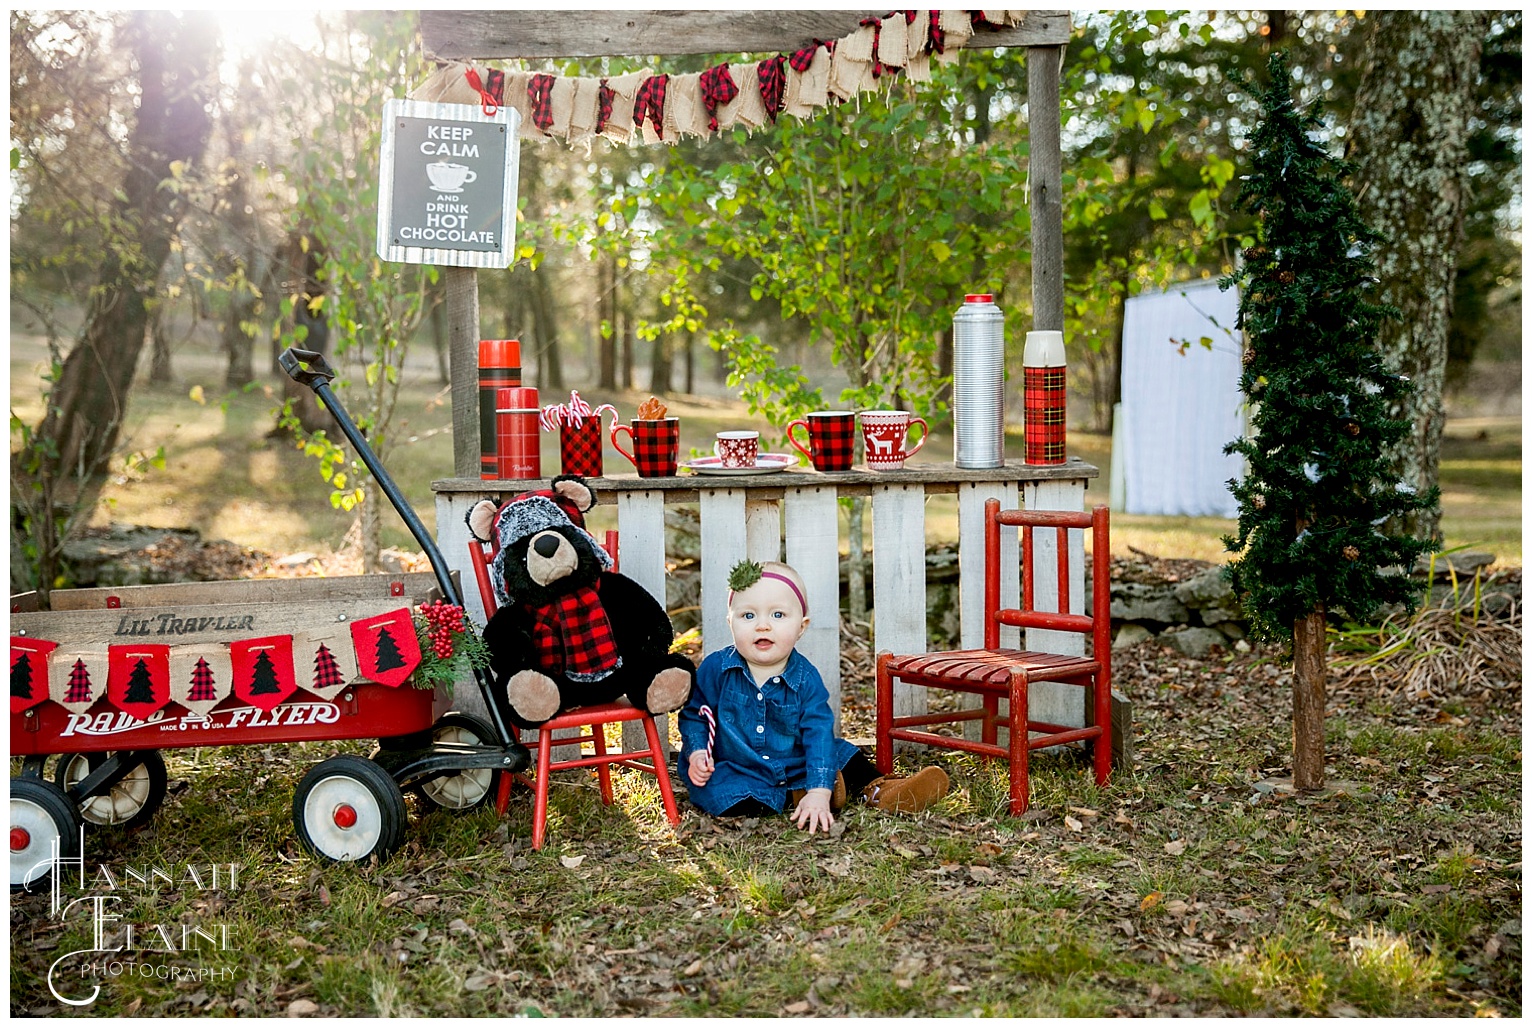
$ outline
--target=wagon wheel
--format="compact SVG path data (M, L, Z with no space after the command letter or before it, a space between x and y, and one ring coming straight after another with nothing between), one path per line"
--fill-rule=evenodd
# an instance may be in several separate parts
M402 842L407 816L403 795L392 777L373 761L354 755L339 755L323 761L308 772L294 791L293 820L301 842L320 857L337 862L364 861L375 854L381 862Z
M428 805L458 813L465 813L480 807L494 791L499 772L492 768L469 768L427 780L412 790ZM472 715L455 711L444 714L432 727L432 742L477 745L489 745L495 737L493 730L481 719Z
M15 777L11 779L10 820L11 889L15 891L37 885L47 880L51 872L55 840L60 860L78 859L81 855L80 840L81 821L75 806L57 785L38 778Z
M122 779L106 791L79 799L80 816L85 823L94 826L111 826L133 829L147 823L161 806L166 794L168 775L163 758L158 750L146 750L135 754L138 762ZM55 774L55 783L67 793L85 779L106 760L106 753L93 753L66 755L61 758Z

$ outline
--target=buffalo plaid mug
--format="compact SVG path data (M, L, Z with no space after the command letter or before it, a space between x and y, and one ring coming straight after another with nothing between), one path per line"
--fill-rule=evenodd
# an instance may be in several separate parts
M636 467L640 477L675 476L678 467L679 419L674 417L652 420L634 419L630 425L618 423L613 426L610 435L613 446ZM633 448L631 453L618 441L618 434L627 432Z
M786 431L788 441L811 461L815 469L823 472L848 471L853 463L855 432L855 413L850 411L815 411L788 424ZM809 444L807 448L794 436L794 429L801 426L808 432Z

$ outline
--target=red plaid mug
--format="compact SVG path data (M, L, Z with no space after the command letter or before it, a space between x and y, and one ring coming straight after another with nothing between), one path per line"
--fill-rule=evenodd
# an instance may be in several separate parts
M603 435L599 410L575 424L567 422L560 424L559 429L561 467L563 473L588 478L602 477L604 468L603 455Z
M865 445L865 458L869 469L876 471L889 471L902 469L905 460L915 455L923 446L929 434L925 420L902 410L862 411L860 416ZM906 448L909 430L917 424L922 428L922 438L912 447Z
M816 411L789 423L786 432L789 443L811 460L815 469L824 472L847 471L853 463L855 432L855 413L850 411ZM807 448L794 437L793 430L800 426L807 430L810 444Z
M640 477L674 476L678 471L679 419L674 417L653 420L634 419L630 425L618 423L613 426L610 435L613 446L636 467ZM617 439L620 432L627 432L633 448L631 453Z

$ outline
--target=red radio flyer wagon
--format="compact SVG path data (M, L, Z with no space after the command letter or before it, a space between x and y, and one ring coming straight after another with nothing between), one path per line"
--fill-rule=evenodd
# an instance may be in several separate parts
M438 808L472 810L488 799L500 774L521 772L530 758L490 701L488 673L475 671L492 723L458 711L436 715L445 698L411 683L421 657L413 610L432 599L462 607L460 594L440 552L327 385L335 373L319 354L289 349L280 361L292 378L312 388L335 418L432 562L434 573L193 583L53 591L50 611L39 610L35 593L13 597L11 618L11 756L22 760L21 773L11 779L11 887L24 888L46 880L56 858L78 858L82 824L135 827L149 821L166 796L167 773L161 750L185 747L378 739L372 756L334 755L310 769L294 792L293 819L300 840L319 856L336 862L383 858L402 842L407 819L404 789Z

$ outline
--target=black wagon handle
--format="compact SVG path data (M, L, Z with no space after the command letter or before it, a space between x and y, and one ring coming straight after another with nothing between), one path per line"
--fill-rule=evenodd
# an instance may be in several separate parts
M349 416L329 386L336 373L320 353L289 347L278 357L279 364L294 381L312 389L336 421L430 560L446 601L458 606L464 606L440 550L381 463L361 432Z
M460 607L465 606L441 552L368 443L329 386L336 373L320 353L289 347L278 357L279 364L294 381L312 389L325 407L332 415L429 559L446 601ZM490 695L492 684L485 671L475 667L474 676L483 692L486 705L502 744L509 743L512 737Z

